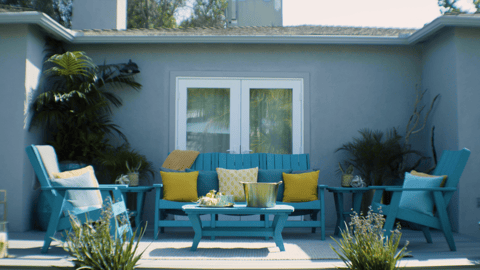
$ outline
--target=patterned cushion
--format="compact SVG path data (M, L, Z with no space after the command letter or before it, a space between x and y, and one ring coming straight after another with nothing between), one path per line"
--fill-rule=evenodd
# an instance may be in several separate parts
M60 172L60 169L59 169L57 157L55 151L53 147L49 145L37 145L36 147L39 153L45 168L50 178L54 178L53 174L56 173Z
M198 172L185 172L181 173L171 172L166 172L160 171L161 176L164 187L164 192L163 199L166 200L182 202L194 202L198 200L197 191L197 184Z
M67 196L67 199L74 207L79 208L97 207L100 208L102 207L102 199L101 194L99 190L70 190L66 192ZM54 178L51 180L52 186L71 187L98 187L98 183L96 179L91 177L90 171L86 171L80 175L75 175L70 177L60 178Z
M245 195L243 185L239 182L248 182L257 183L258 167L255 168L238 170L232 170L220 168L216 169L218 175L219 183L219 191L224 194L234 196L234 200L238 202L245 201Z

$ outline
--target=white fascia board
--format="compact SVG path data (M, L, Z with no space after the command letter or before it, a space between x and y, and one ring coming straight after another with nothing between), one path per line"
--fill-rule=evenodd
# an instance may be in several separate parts
M83 36L77 35L73 42L77 44L88 43L103 43L107 44L124 43L229 43L252 44L347 44L370 45L408 45L408 41L406 37L372 37L350 36L145 36L130 36L122 35L114 36L110 35L88 36Z
M0 24L34 24L39 26L47 32L59 39L71 42L74 37L74 32L64 27L47 15L41 12L31 11L33 12L20 12L16 13L14 12L0 13Z
M446 16L442 16L437 18L430 23L426 25L408 37L408 43L412 45L425 40L430 36L434 34L444 27L449 27L447 26L456 27L480 27L480 17L464 17L458 16L448 15Z

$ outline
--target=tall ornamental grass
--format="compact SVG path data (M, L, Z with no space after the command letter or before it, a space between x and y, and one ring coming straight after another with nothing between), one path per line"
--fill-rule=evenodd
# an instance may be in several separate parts
M348 227L341 233L342 239L338 240L332 238L338 246L338 250L330 244L330 246L333 250L343 261L346 265L348 269L357 270L392 270L397 269L397 262L407 255L406 248L409 242L407 241L404 247L398 250L401 237L400 224L397 224L397 228L393 231L389 237L385 237L383 227L386 218L380 213L375 213L370 209L367 216L360 216L355 212Z
M69 253L73 258L76 269L107 270L127 270L134 269L145 250L137 254L138 245L145 232L146 225L140 230L136 244L135 239L137 232L135 231L130 239L127 239L126 230L120 237L110 236L112 211L110 206L106 206L99 221L93 222L87 218L87 222L82 224L76 217L70 215L72 227L72 231L67 234L65 243L63 241L63 249ZM120 222L125 222L125 220L120 220Z

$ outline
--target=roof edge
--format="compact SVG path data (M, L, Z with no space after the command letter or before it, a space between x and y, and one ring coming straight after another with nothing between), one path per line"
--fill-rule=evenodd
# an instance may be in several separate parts
M412 45L416 44L420 42L424 41L442 29L442 28L450 26L455 27L480 27L480 17L475 17L471 16L467 17L448 15L445 15L437 18L431 22L427 24L422 28L418 30L408 37L408 43Z
M378 45L407 45L407 38L391 37L357 36L276 36L81 36L77 35L74 40L75 44L98 43L118 44L121 43L230 43L253 44L339 44Z
M54 20L49 16L41 12L33 11L29 11L27 12L10 12L0 13L0 24L34 24L38 25L43 28L43 29L57 38L67 41L72 42L74 38L74 32L71 30L64 27Z
M316 35L303 36L299 35L295 36L193 36L85 36L78 32L66 28L44 13L35 11L30 11L26 12L12 12L0 13L0 24L34 24L38 25L47 32L57 38L72 43L80 44L95 43L106 43L110 44L129 43L231 43L254 44L268 43L269 44L277 43L282 44L347 44L370 45L414 45L427 39L432 35L444 28L449 26L458 27L480 27L480 17L476 16L441 16L437 18L412 34L408 36L389 37L369 36L340 36Z

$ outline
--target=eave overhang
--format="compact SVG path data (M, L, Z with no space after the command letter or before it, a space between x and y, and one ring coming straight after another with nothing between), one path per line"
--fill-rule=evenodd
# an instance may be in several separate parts
M413 45L426 40L431 36L445 27L480 27L480 16L442 16L437 18L417 31L410 35L390 36L367 36L345 35L170 35L166 34L160 35L143 35L109 34L102 35L101 31L96 35L86 35L81 31L76 31L65 28L44 13L32 11L33 12L22 12L0 13L0 24L32 24L37 25L53 37L68 43L79 44L136 44L145 43L149 44L156 43L221 43L260 44L316 44L359 45Z

